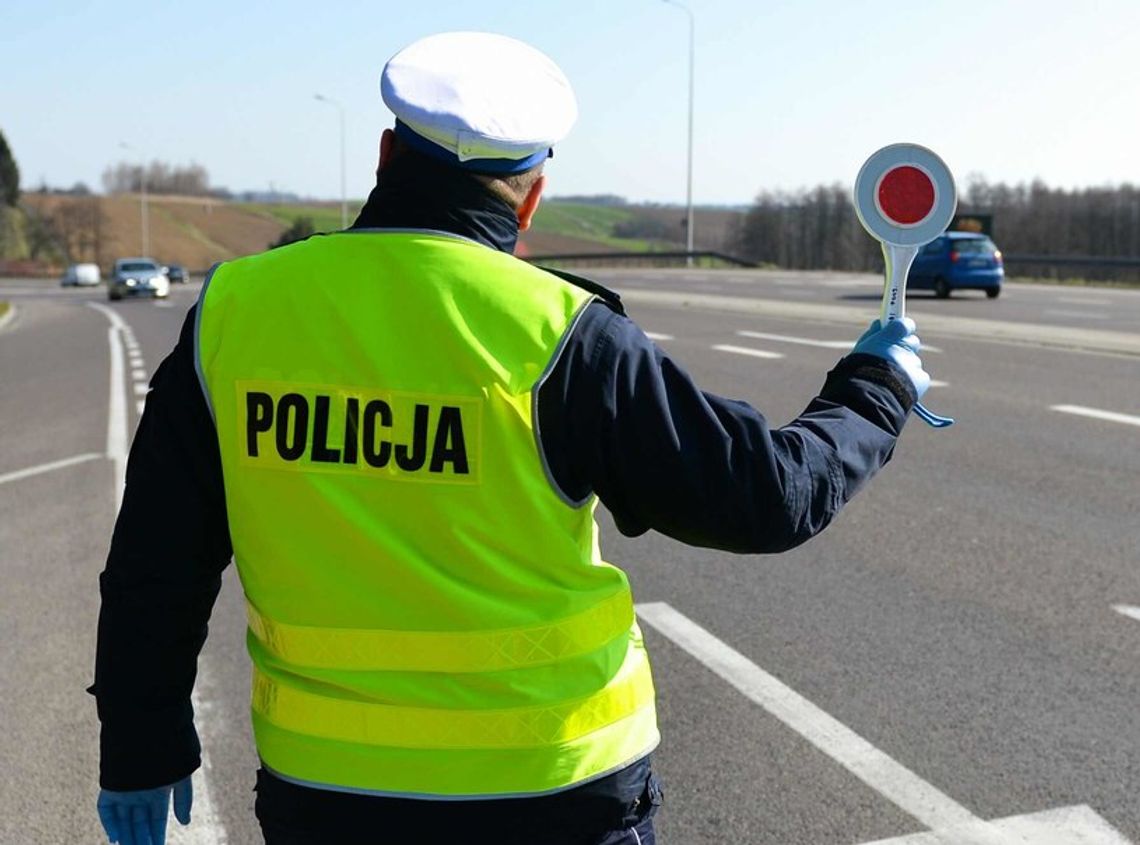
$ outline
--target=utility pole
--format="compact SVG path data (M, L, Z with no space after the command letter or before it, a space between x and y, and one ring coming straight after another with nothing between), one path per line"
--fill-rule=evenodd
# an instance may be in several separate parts
M692 253L694 249L694 212L692 195L693 175L693 138L694 116L694 78L695 56L695 17L689 8L676 0L663 0L663 2L683 10L689 17L689 72L687 185L686 251L690 254L687 258L687 266L693 267Z
M318 93L313 96L317 100L333 105L338 109L339 115L340 141L340 171L341 193L341 215L342 229L347 229L347 209L346 186L345 153L345 112L342 103Z

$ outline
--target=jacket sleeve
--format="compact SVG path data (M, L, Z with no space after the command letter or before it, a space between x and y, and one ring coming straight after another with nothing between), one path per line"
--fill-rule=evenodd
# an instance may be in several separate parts
M701 391L680 365L655 345L631 320L597 300L587 307L537 396L541 446L554 483L569 501L579 502L596 492L624 535L636 536L652 528L688 544L744 553L777 552L792 548L820 532L856 492L890 459L897 437L917 396L907 378L891 364L873 356L848 355L829 373L820 392L794 421L776 429L750 404Z
M214 427L194 367L194 309L183 325L178 344L153 375L145 407L129 454L124 495L104 572L100 575L101 604L93 686L100 722L100 783L103 788L118 790L144 789L174 783L200 766L200 746L193 722L191 699L199 653L206 638L209 617L232 552L226 516L220 459Z

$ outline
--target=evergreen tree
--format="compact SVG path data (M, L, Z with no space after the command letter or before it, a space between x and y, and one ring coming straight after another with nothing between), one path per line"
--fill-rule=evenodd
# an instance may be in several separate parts
M0 131L0 204L15 207L19 197L19 171L2 131Z

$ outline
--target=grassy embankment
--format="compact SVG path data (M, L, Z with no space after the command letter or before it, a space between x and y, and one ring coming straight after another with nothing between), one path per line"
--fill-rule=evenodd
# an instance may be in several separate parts
M313 223L316 232L336 231L342 229L340 203L299 204L239 203L234 207L268 219L272 219L289 227L300 217L308 217ZM352 200L347 204L349 226L358 214L362 204L360 200Z

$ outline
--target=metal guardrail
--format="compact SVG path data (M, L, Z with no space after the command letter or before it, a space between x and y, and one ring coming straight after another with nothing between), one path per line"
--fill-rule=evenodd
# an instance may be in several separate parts
M739 267L752 268L760 266L755 262L716 251L656 251L652 252L610 252L547 254L519 256L532 263L575 261L591 262L596 264L612 262L622 264L650 264L691 259L697 261L701 259L716 260Z
M1014 254L1003 254L1004 263L1052 265L1057 266L1121 267L1131 267L1140 268L1140 256L1102 256L1078 255Z

